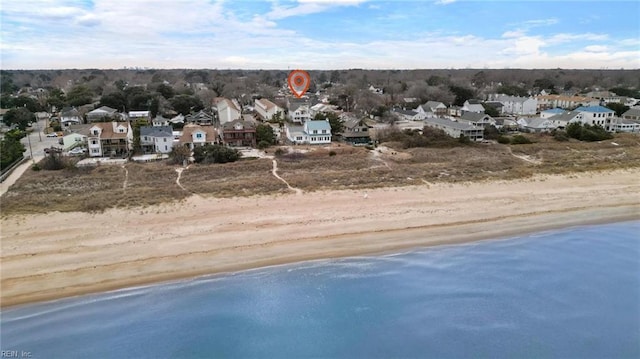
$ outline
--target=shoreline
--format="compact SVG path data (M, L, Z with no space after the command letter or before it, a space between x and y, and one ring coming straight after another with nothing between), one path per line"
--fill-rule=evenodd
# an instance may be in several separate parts
M489 239L497 239L574 226L640 220L640 169L618 171L538 176L532 179L453 184L443 183L409 187L391 187L378 189L311 192L300 195L263 196L230 199L191 197L186 202L131 210L113 209L100 214L78 213L51 213L44 215L11 216L2 218L1 289L1 308L6 309L14 306L156 283L310 260L389 253L430 246L465 243Z

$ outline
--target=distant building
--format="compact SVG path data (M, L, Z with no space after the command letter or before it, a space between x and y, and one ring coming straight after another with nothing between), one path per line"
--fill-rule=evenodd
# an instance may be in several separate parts
M295 144L330 144L332 140L331 128L329 122L325 120L320 121L308 120L302 126L288 125L285 126L285 132L288 140Z
M80 115L78 110L74 107L74 108L67 107L62 110L60 114L60 123L61 127L65 128L73 125L77 125L82 123L82 119Z
M584 124L594 125L598 125L604 128L609 131L613 131L613 125L616 121L615 117L615 111L605 107L601 106L583 106L575 109L578 112L582 113L582 118L578 121Z
M622 117L623 119L632 120L640 120L640 107L632 107L624 113L623 112Z
M536 97L538 104L538 111L542 111L548 109L555 108L570 109L574 109L580 106L597 106L600 104L600 100L589 97L579 96L550 95L541 95Z
M288 98L287 104L289 113L288 114L289 120L292 122L302 124L307 121L311 120L311 112L309 104L307 100L303 99L296 99Z
M87 117L88 122L93 122L111 120L118 120L120 116L116 109L111 108L107 106L102 106L87 113L86 117Z
M214 101L214 108L217 113L218 119L220 125L239 119L241 116L241 110L239 106L235 102L225 98L216 98Z
M501 113L507 114L520 115L531 115L536 114L537 110L537 102L538 102L536 98L532 98L515 96L511 96L499 94L495 94L493 95L489 95L489 101L495 101L499 102L503 105L502 108Z
M485 114L485 110L483 106L479 100L475 100L471 99L472 100L466 100L461 109L461 113L463 114L466 112L472 112Z

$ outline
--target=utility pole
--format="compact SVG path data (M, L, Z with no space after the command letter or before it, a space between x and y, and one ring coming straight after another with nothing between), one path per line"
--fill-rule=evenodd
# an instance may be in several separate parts
M33 163L35 164L35 160L34 160L32 148L30 138L31 137L30 134L27 134L27 137L30 151L30 155Z

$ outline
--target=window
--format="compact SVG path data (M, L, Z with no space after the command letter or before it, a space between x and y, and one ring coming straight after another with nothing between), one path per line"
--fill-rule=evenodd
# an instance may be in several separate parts
M197 133L196 136L197 139L199 139L203 138L202 133Z
M165 142L166 144L167 140L166 137L165 139L164 137L163 142ZM166 147L166 146L165 145L165 147Z
M317 130L313 130L313 134L317 134L319 132Z
M92 145L96 145L97 143L97 141L95 140L93 140L91 141Z
M165 151L169 150L168 149L168 147L166 144L164 147Z
M322 134L326 134L326 130L322 130Z

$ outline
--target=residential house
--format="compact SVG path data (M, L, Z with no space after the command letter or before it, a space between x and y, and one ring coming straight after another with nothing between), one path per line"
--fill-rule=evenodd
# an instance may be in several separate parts
M160 127L163 126L169 126L170 124L170 120L166 118L159 114L154 118L152 120L152 126Z
M427 118L424 122L425 126L441 129L450 136L454 138L458 138L462 135L474 141L479 141L483 140L484 128L472 125L466 122L458 122L443 118Z
M556 127L560 129L564 129L568 124L574 122L581 121L583 114L575 110L571 111L565 111L548 118Z
M635 120L623 118L619 118L616 122L612 124L610 130L613 132L629 132L636 133L640 132L640 120Z
M393 109L392 108L391 113L394 115L400 120L411 121L418 121L423 119L426 118L426 115L413 110ZM434 117L436 116L431 116Z
M358 118L351 118L344 122L343 127L343 132L341 137L344 141L353 145L365 145L371 142L370 128L371 130L372 126L367 123L367 120Z
M309 108L310 113L310 117L313 118L316 114L321 113L339 113L338 107L334 105L322 103L317 103Z
M577 96L553 95L540 95L536 97L538 104L538 111L542 111L548 109L559 107L565 109L574 109L580 106L599 106L600 100L589 97Z
M285 125L285 132L288 140L294 144L330 144L332 139L331 128L329 122L325 120L307 120L302 126L288 125L290 124Z
M254 109L258 115L261 120L266 121L271 120L273 116L279 113L282 119L284 119L284 109L267 99L264 98L260 99L256 99L254 105Z
M77 125L82 123L82 119L78 111L75 107L71 108L67 107L62 110L60 114L60 124L62 128L66 128L72 125Z
M86 147L89 131L92 125L72 125L65 129L65 134L62 138L63 143L62 144L64 150L69 150L75 147Z
M417 118L421 119L433 117L438 117L438 115L433 111L431 107L427 106L426 104L422 104L417 107L414 111L418 114Z
M100 122L116 120L120 119L119 114L116 109L111 108L107 106L102 106L98 108L91 111L87 113L86 117L88 122Z
M256 131L256 127L254 123L248 121L238 120L234 120L223 125L223 140L224 144L233 147L256 147L257 143Z
M213 115L207 113L203 110L200 110L199 112L185 116L184 121L187 123L195 124L200 125L213 125L214 119L213 120ZM223 124L222 121L221 124Z
M182 114L178 114L178 115L174 117L169 120L169 125L177 125L184 124L185 120L185 118Z
M485 110L483 106L479 100L470 99L470 100L465 101L461 109L461 113L463 114L466 112L485 113Z
M307 136L309 144L330 144L332 139L331 128L329 121L325 120L309 120L304 123L304 131Z
M239 119L241 116L241 109L239 105L235 102L226 98L216 98L214 101L214 109L217 113L218 119L220 125Z
M302 99L296 99L288 98L287 102L288 108L289 113L287 114L291 122L302 124L311 119L311 112L308 100Z
M131 119L135 120L142 119L149 119L150 117L150 111L129 111L128 114L128 118Z
M613 131L613 125L616 121L615 115L615 111L605 107L601 106L584 106L574 109L582 114L582 118L578 120L584 124L594 125L598 125L604 128L609 131Z
M623 119L632 120L640 120L640 107L632 107L624 113L623 112L622 117Z
M174 140L172 128L171 126L142 126L140 129L140 143L143 153L168 153L172 152Z
M498 129L503 129L509 131L514 131L518 129L518 124L515 120L515 119L507 117L498 117L493 119L496 121L494 126Z
M499 102L503 105L501 113L519 115L531 115L536 114L537 110L537 102L538 102L536 98L532 98L516 96L509 96L501 94L494 94L489 96L489 100Z
M440 117L444 117L447 113L447 108L442 102L436 101L427 101L426 103L418 107L420 108L415 110L417 111L421 111L419 109L425 110L425 113L430 112L436 116Z
M543 118L549 118L553 116L567 112L568 111L561 108L554 108L552 109L544 110L540 112L540 117Z
M220 144L221 142L219 134L213 126L202 126L195 124L188 124L183 127L182 134L178 142L182 145L188 146L192 150L198 146L203 146L206 144Z
M89 156L94 157L126 157L132 149L133 137L133 132L128 122L119 122L114 121L110 122L100 122L91 125L87 137Z
M470 112L464 112L460 118L459 122L465 122L475 126L481 127L483 128L488 125L495 125L495 120L490 116L482 113Z
M447 112L449 116L458 117L460 117L462 114L462 108L458 106L453 105L449 107Z
M525 120L523 128L529 131L538 133L543 132L549 132L559 127L549 118L533 117L535 118L526 118L528 119L523 118L520 120Z

